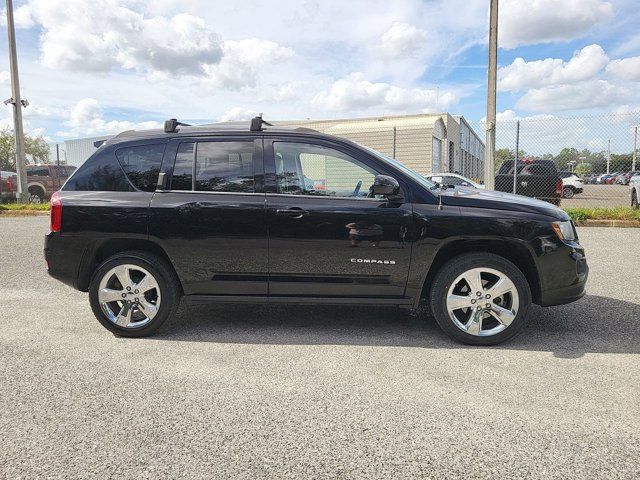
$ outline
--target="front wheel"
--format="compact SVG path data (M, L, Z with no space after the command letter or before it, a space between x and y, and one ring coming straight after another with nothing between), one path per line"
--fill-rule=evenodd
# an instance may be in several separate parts
M180 287L175 274L165 261L158 257L144 252L124 252L107 259L96 271L90 284L89 291L90 303L95 316L103 326L117 335L127 337L141 337L151 335L176 311L180 297Z
M522 273L514 264L502 257L488 253L471 253L455 257L442 267L435 277L430 293L430 301L436 321L443 331L456 340L472 345L492 345L500 343L520 332L525 324L531 301L531 294L528 282Z

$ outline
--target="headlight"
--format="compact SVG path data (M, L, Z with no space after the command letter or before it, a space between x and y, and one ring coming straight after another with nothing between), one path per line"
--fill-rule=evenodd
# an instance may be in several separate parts
M575 241L576 237L575 232L573 225L571 221L566 221L562 222L553 222L552 225L554 230L558 237L562 240L571 241Z

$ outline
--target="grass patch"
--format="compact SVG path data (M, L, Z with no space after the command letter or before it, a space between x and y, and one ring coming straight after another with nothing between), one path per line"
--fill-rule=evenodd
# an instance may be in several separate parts
M640 210L635 210L629 207L618 207L614 208L570 208L564 209L574 221L592 220L631 220L640 221Z
M47 203L37 204L20 204L16 203L0 204L0 210L11 211L49 211L50 207L48 201Z

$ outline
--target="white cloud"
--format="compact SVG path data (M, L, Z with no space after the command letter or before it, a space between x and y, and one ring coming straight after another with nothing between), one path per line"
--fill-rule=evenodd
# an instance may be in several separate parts
M256 116L256 112L251 110L240 107L234 107L224 112L219 121L222 122L237 121L241 121L248 120Z
M3 70L1 71L0 72L0 85L11 85L11 81L10 74L8 71Z
M265 65L272 64L271 68L277 68L277 64L293 56L294 50L269 41L253 38L237 41L224 41L223 46L223 55L219 63L203 65L206 77L203 83L212 88L238 89L247 86L255 86L258 74Z
M537 88L549 85L574 83L593 78L607 65L608 58L603 49L597 44L587 46L576 52L568 62L558 59L550 58L528 62L521 58L517 58L509 65L498 70L498 86L499 90L516 91L521 91L533 88Z
M375 107L382 110L405 111L444 111L459 101L459 96L451 91L439 91L435 89L413 88L404 88L381 82L373 83L364 79L361 72L354 72L346 77L334 82L328 90L321 91L313 99L313 104L325 110L342 111L356 110L360 111Z
M240 88L247 85L254 85L260 68L271 62L276 63L293 55L293 51L274 42L254 38L222 41L203 18L189 13L179 13L172 16L146 16L114 0L67 0L62 9L59 3L46 0L32 0L25 6L34 20L43 30L40 40L42 61L46 67L76 71L107 72L115 68L136 71L147 75L150 80L171 81L177 76L186 75L202 78L215 88Z
M522 109L536 111L547 111L574 110L614 106L623 104L632 98L633 94L628 88L613 84L605 80L596 79L573 84L549 86L530 90L516 102L516 106Z
M603 139L598 137L593 138L587 142L587 147L590 151L595 152L597 152L605 150L607 146L607 142Z
M607 67L607 72L621 79L631 81L640 81L640 56L626 58L613 60L612 60Z
M379 50L385 58L394 59L410 56L417 56L420 50L424 49L428 39L427 32L410 24L396 21L392 23L391 27L381 36Z
M593 27L603 24L611 20L614 14L613 6L610 2L601 0L509 0L500 3L498 40L503 48L514 48L522 45L546 43L557 41L566 41L581 37L588 33Z
M92 136L112 134L116 134L126 130L141 129L161 128L161 123L154 121L136 122L112 120L108 121L103 118L103 112L98 101L92 98L86 98L81 100L73 107L69 113L68 119L65 123L71 130L57 133L63 136Z

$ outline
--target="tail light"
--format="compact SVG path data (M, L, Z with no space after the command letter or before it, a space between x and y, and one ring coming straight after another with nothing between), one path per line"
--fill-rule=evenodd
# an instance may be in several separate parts
M562 179L557 179L555 186L555 193L561 195L562 193L563 188L563 184Z
M53 232L60 232L61 228L62 220L62 203L59 190L53 194L50 201L50 230Z
M12 192L15 190L15 186L14 182L13 177L8 177L6 181L6 184L7 190Z

